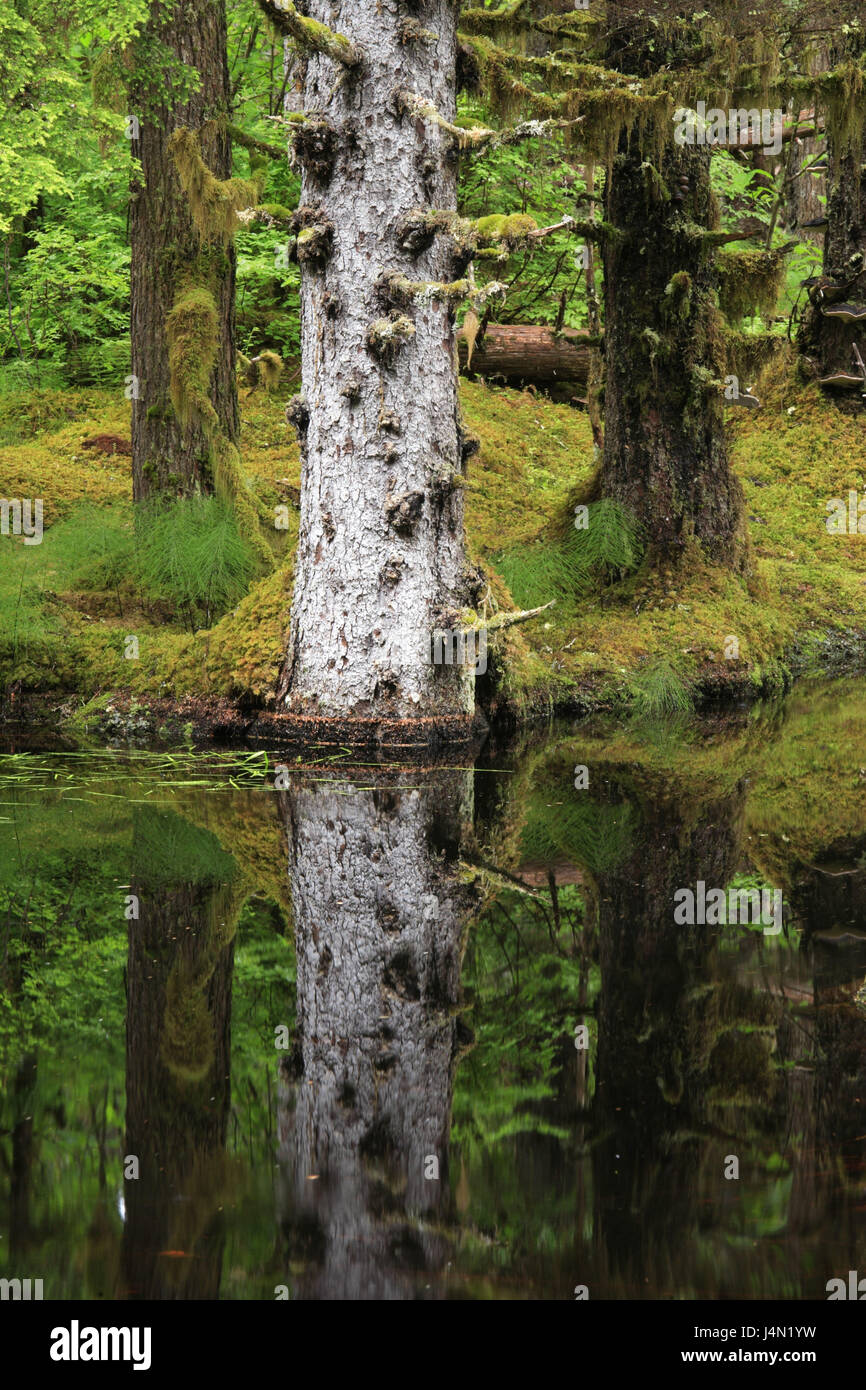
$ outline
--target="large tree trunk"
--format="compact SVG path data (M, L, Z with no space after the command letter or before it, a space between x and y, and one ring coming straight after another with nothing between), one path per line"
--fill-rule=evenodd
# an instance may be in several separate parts
M589 369L590 349L586 341L589 334L582 330L565 329L558 334L544 325L491 324L476 344L468 365L468 344L463 330L458 336L461 369L471 375L503 380L507 384L538 384L546 387L586 385Z
M453 309L436 297L397 296L382 283L384 273L399 272L414 282L454 279L449 238L437 235L419 255L402 249L398 228L412 211L456 208L456 163L453 139L433 121L396 111L395 89L416 93L451 121L455 113L456 15L452 0L427 0L422 27L438 36L434 41L406 39L406 16L396 8L310 0L308 14L344 35L361 55L359 65L345 72L330 58L313 53L306 62L305 112L325 116L333 131L333 161L322 157L321 141L299 141L303 175L300 238L303 396L292 413L301 433L304 457L300 530L289 651L279 690L293 714L343 719L469 718L474 709L474 674L470 665L432 665L430 630L455 628L468 596L464 574L463 504ZM388 315L405 315L408 337L391 336Z
M207 120L227 116L229 108L225 0L186 0L180 5L154 0L148 23L135 47L138 77L130 93L130 113L139 120L140 136L131 146L142 167L141 181L134 186L130 217L132 370L138 395L132 402L133 491L136 501L158 494L180 495L214 491L209 442L200 423L181 428L170 400L170 372L166 320L178 292L191 282L210 284L218 310L219 345L211 381L211 398L224 434L235 442L239 435L234 340L235 253L231 246L202 249L168 147L171 132L181 126L197 131ZM227 133L211 126L202 137L202 157L218 179L231 175L231 141ZM154 52L156 44L164 45L177 58L178 68L170 74ZM198 70L200 88L187 94L185 86Z
M291 876L297 962L297 1033L294 1063L285 1069L280 1094L280 1158L285 1167L281 1224L289 1261L304 1266L293 1285L293 1297L387 1299L417 1295L444 1266L449 1250L443 1234L451 1201L447 1167L454 1073L462 1026L459 1020L459 976L471 893L457 873L461 826L471 825L472 771L436 773L411 792L399 789L393 776L374 773L363 785L308 783L279 796L292 852Z
M709 315L716 282L714 249L695 232L712 226L714 219L709 150L699 147L670 148L661 171L673 198L664 200L647 173L637 137L631 136L627 150L616 157L607 183L605 219L621 231L605 243L605 441L600 490L629 508L644 525L653 554L674 559L695 536L720 565L743 567L745 547L742 493L730 469L724 431L720 370L712 352Z
M866 338L862 321L848 321L835 317L839 303L863 307L866 303L866 147L865 140L862 147L839 156L837 168L830 173L824 253L824 284L813 295L813 302L805 319L800 344L822 380L841 374L857 376L859 372L852 346L856 343L866 361ZM860 394L856 391L839 395L839 400L859 410L861 406ZM859 390L866 393L866 379Z

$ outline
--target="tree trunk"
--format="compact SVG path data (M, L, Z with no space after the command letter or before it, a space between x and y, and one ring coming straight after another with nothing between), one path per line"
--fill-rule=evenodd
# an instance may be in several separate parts
M605 219L620 231L605 244L605 441L600 490L629 508L643 524L654 556L671 559L681 553L691 537L699 539L717 563L738 569L744 565L745 543L741 488L730 469L724 431L721 369L714 360L709 320L716 281L714 248L699 236L715 222L708 149L697 147L670 148L660 170L672 197L666 201L645 168L637 137L631 136L628 150L616 156L607 182ZM642 148L653 148L648 136Z
M139 121L139 138L132 141L132 152L142 163L141 179L134 187L130 213L131 295L133 492L136 502L158 494L183 495L214 490L209 443L201 424L181 428L170 399L170 368L166 321L179 290L192 283L207 283L213 290L218 313L219 341L210 392L223 432L234 442L239 434L234 339L235 253L232 247L201 248L168 147L169 137L178 126L198 131L207 120L227 116L229 108L225 0L189 0L172 6L153 0L149 22L135 46L137 74L130 93L130 115ZM211 126L202 137L202 156L218 180L231 176L231 142L228 134ZM164 45L178 61L177 71L167 73L157 45ZM200 90L188 92L185 86L196 69L201 78Z
M132 891L139 901L139 919L130 921L127 978L126 1105L125 1155L139 1159L139 1175L124 1182L126 1210L122 1249L123 1296L141 1299L214 1299L219 1296L224 1238L221 1210L232 1177L224 1149L230 1108L231 1006L235 923L246 894L241 883L165 883L158 872L151 877L145 864L134 877ZM136 814L135 835L144 830L146 846L156 832L147 824L153 812L145 810ZM183 1258L167 1256L165 1251L183 1251ZM174 824L166 820L167 835Z
M731 983L731 970L719 948L720 929L711 925L678 925L674 920L675 893L702 880L710 887L727 888L740 860L745 806L744 786L698 807L674 784L660 792L659 786L617 787L614 768L605 792L616 805L636 811L629 854L595 875L601 990L597 1005L598 1043L593 1124L602 1137L593 1149L593 1184L601 1285L590 1296L629 1298L647 1296L649 1289L668 1288L673 1267L679 1284L698 1289L705 1271L694 1255L693 1233L699 1221L711 1239L714 1221L725 1222L725 1183L719 1193L726 1152L738 1151L744 1164L752 1156L756 1131L775 1091L770 1038L753 1035L754 1011L762 1008L761 997ZM743 1081L739 1075L742 1038L754 1043L758 1062ZM738 1103L740 1149L725 1138L725 1119L734 1100ZM702 1206L710 1191L714 1205Z
M546 326L517 324L507 325L491 325L477 342L467 370L468 347L463 330L458 335L461 370L485 378L501 378L508 384L529 383L547 386L561 384L586 386L589 367L590 349L585 340L589 335L585 331L564 329L559 335Z
M863 270L866 245L866 141L859 151L851 151L839 157L838 168L830 173L824 253L824 294L820 303L813 302L806 317L800 346L811 359L819 378L827 378L838 372L857 376L858 371L852 346L857 343L866 361L866 338L863 331L863 322L841 320L824 312L825 307L831 310L840 302L860 306L866 305L866 273L854 278L857 268ZM860 393L846 393L838 398L858 411L861 407ZM860 261L852 265L852 259L859 255ZM866 379L860 389L866 392Z
M383 284L382 274L398 271L413 282L454 280L453 246L440 234L415 255L402 248L399 226L413 210L456 209L456 161L453 139L432 120L396 111L395 89L415 93L452 121L456 105L455 5L449 0L428 0L422 25L436 40L405 39L407 20L395 8L309 0L308 15L344 35L360 53L360 64L349 70L314 52L306 59L305 112L325 115L333 131L333 162L299 145L303 174L298 257L301 264L302 395L295 412L304 455L300 528L289 650L279 690L293 714L338 719L470 718L474 708L474 673L470 665L432 665L430 630L455 628L468 597L464 563L462 472L453 309L437 297L399 296Z
M297 964L297 1036L293 1064L284 1067L280 1091L280 1159L285 1168L281 1222L289 1263L302 1265L292 1297L388 1299L417 1296L445 1266L449 1251L444 1235L450 1206L448 1155L454 1073L463 1026L459 1018L459 978L471 892L456 872L462 826L471 825L472 771L439 772L411 792L398 789L388 774L373 774L374 785L308 783L279 796L291 850L291 876Z
M824 312L842 303L859 307L866 312L866 139L841 145L838 134L827 119L828 185L823 266L823 285L812 293L812 304L804 320L799 345L821 380L839 374L857 377L859 372L853 349L855 343L866 362L866 338L863 331L863 321L846 321ZM830 49L829 66L861 58L864 40L860 36L841 40ZM866 388L865 379L859 390L834 392L840 405L858 412L862 407L861 394Z

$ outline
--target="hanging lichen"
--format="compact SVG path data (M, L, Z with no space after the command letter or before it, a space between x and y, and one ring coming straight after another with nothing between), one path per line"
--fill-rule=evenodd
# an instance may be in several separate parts
M198 134L182 126L173 133L168 144L183 188L188 197L191 215L201 243L221 242L224 246L231 240L239 224L238 212L257 205L261 197L264 180L264 173L259 171L250 179L231 178L227 180L218 180L202 158Z
M470 371L472 358L479 333L481 320L474 308L470 308L463 319L462 331L467 347L466 371Z
M832 154L834 170L838 168L839 159L852 152L861 152L866 138L866 53L849 58L831 70L814 75L797 76L787 84L798 99L812 101L817 115L823 115L829 148Z
M125 111L127 103L126 83L128 76L123 60L123 51L115 45L110 45L99 54L94 63L91 73L91 94L94 107L108 110L118 113Z

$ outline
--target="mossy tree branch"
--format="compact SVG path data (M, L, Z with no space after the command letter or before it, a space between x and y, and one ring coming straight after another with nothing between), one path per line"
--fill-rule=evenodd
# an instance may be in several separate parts
M469 633L484 630L488 633L499 631L534 619L555 606L556 600L552 599L547 603L539 607L528 610L497 614L488 620L479 619L461 628L461 632Z
M287 152L286 148L274 145L247 134L238 126L232 123L227 123L226 128L233 142L248 150L257 152L276 160L285 161L287 157Z
M299 13L291 0L281 0L280 7L272 0L258 0L259 8L281 34L291 37L301 50L308 53L316 53L326 56L348 68L356 67L362 60L360 54L347 38L324 25Z
M552 118L541 120L530 120L502 130L494 130L483 126L461 127L449 121L436 109L435 105L415 93L399 88L394 94L393 104L397 111L433 123L454 139L462 151L493 150L529 139L542 137L551 131L569 128L581 123L582 117L572 119Z

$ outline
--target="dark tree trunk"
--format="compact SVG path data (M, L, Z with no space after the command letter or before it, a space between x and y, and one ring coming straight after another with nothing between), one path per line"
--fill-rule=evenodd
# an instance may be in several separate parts
M820 380L844 374L855 377L860 374L854 351L855 343L866 362L866 336L863 319L846 321L835 316L833 310L839 303L857 306L866 313L866 139L842 146L831 122L827 121L828 183L822 284L811 293L812 303L803 324L799 345ZM863 40L861 36L836 43L830 54L830 66L863 56ZM858 391L832 389L837 400L845 408L861 410L861 392L866 392L866 379Z
M863 321L844 321L833 316L834 306L840 302L866 307L866 273L856 274L866 269L866 148L865 141L862 148L840 156L837 170L832 171L832 148L830 182L827 203L827 227L825 235L823 293L818 292L819 302L813 302L808 312L800 342L801 348L811 361L820 380L838 373L857 375L858 369L853 350L855 342L866 362L866 338ZM860 394L839 394L839 400L860 408ZM866 379L861 390L866 391Z
M135 48L136 80L130 93L130 114L139 120L140 138L132 143L132 153L142 162L141 180L134 185L130 216L132 373L137 382L138 398L132 400L133 492L136 501L158 494L181 495L214 491L209 445L201 424L181 428L172 407L166 320L179 290L192 280L212 286L218 311L219 346L211 383L211 398L225 436L236 442L239 431L234 341L235 252L231 246L201 247L168 147L170 134L179 126L199 130L206 121L229 115L225 0L189 0L172 5L154 0L149 21ZM202 156L218 180L231 176L231 139L213 125L202 135ZM168 72L160 48L169 50L177 64ZM187 91L197 71L201 78L199 90Z
M130 922L127 985L126 1112L125 1154L139 1158L140 1177L124 1181L126 1212L122 1250L123 1286L118 1296L142 1299L216 1299L219 1292L224 1235L220 1211L230 1173L224 1149L230 1105L230 1028L234 923L244 895L239 887L207 884L167 884L141 877L131 886L139 901L140 918Z
M33 1113L37 1078L37 1053L27 1053L16 1069L11 1091L14 1109L11 1140L12 1158L9 1188L9 1254L18 1258L26 1253L33 1238L30 1211L34 1171L39 1147L35 1141Z
M715 224L715 205L710 183L710 154L703 147L670 148L661 171L672 199L664 199L644 165L645 151L652 143L630 138L628 150L615 157L606 187L605 220L620 232L606 239L604 262L606 374L604 396L605 441L600 491L628 507L643 524L654 556L674 559L693 537L702 542L710 557L723 566L743 568L746 554L742 492L730 468L724 429L721 374L712 349L711 312L716 281L715 250L699 233Z
M594 1121L605 1137L593 1150L596 1227L605 1297L649 1297L649 1289L669 1289L672 1267L681 1281L695 1286L707 1274L688 1253L696 1226L711 1219L701 1201L710 1187L724 1221L726 1196L734 1208L738 1184L723 1180L725 1153L749 1154L755 1119L769 1103L775 1084L771 1061L772 1035L757 1035L750 991L733 986L718 949L719 928L712 925L678 925L674 920L675 893L702 880L711 887L726 888L740 862L745 801L743 787L698 809L671 790L660 796L657 788L626 792L628 804L611 780L609 796L639 812L627 858L595 875L601 975ZM741 1047L754 1048L757 1061L744 1080L739 1076ZM737 1103L739 1149L725 1136L732 1103Z

